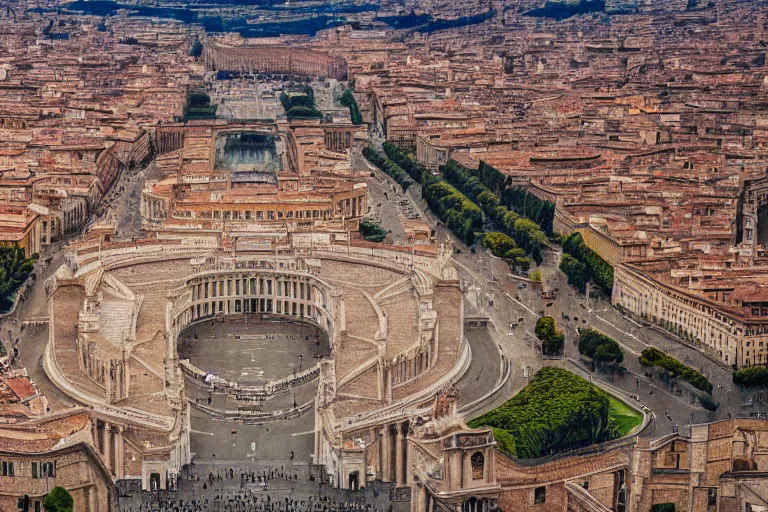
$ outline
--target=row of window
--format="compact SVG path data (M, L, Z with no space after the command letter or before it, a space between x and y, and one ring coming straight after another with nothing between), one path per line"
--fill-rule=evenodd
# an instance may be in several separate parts
M56 477L56 462L31 462L31 475L33 479L52 477ZM14 462L10 461L2 461L0 464L0 475L10 477L16 476L16 466ZM24 462L19 464L19 469L23 471Z
M243 211L235 210L213 210L210 216L204 214L201 216L221 220L260 220L291 219L295 218L302 219L328 219L331 215L331 211L327 209L323 210L292 210L284 211L280 210L276 211L271 210L267 211L258 210L254 211L247 210ZM183 215L188 212L178 211L179 215Z

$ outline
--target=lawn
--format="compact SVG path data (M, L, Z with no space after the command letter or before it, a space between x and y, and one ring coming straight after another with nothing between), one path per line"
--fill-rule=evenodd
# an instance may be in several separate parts
M631 432L636 427L643 423L643 415L623 402L609 395L609 420L613 421L619 428L620 436L624 436Z

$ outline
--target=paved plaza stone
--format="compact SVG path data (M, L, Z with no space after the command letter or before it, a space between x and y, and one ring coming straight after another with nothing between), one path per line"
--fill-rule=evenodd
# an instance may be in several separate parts
M256 316L248 315L223 322L214 320L208 321L188 327L179 335L179 358L189 359L192 364L204 371L212 373L225 380L243 385L262 385L270 380L277 380L316 365L318 358L329 353L328 341L323 341L317 329L307 324L278 321L259 321Z

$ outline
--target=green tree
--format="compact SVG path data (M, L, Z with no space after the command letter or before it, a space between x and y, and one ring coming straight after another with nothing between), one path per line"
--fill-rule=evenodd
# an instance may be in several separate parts
M555 321L552 317L548 316L538 318L535 328L535 333L542 343L542 351L544 355L556 355L560 353L564 345L565 336L556 326Z
M46 512L73 512L74 501L71 495L67 490L60 486L56 486L46 495L43 501L43 505Z
M710 395L706 394L699 396L699 401L703 408L711 412L715 412L719 407L719 402L714 401Z
M535 330L535 334L540 340L544 340L549 338L554 334L556 330L556 326L554 318L550 316L543 316L538 319L536 323Z
M499 198L489 190L486 189L479 193L477 197L477 203L484 211L488 212L490 211L495 212L495 209L500 206L499 203Z
M361 235L365 240L378 243L383 241L388 233L381 225L380 223L371 219L361 219L359 226L359 230Z
M490 250L495 256L504 258L509 257L519 257L521 255L512 251L517 248L517 247L513 239L504 233L498 232L489 232L484 235L483 242L484 246ZM522 251L521 251L523 256L526 254Z
M339 98L339 104L349 108L351 120L353 124L358 125L363 124L363 120L357 102L352 93L348 88Z
M564 255L566 254L583 264L585 268L576 265L568 259L564 269L561 263L561 269L569 277L569 282L583 293L587 282L593 281L604 294L610 295L613 285L613 268L596 253L586 246L580 233L574 232L567 236L563 242ZM580 283L584 283L584 288L580 287Z
M705 392L711 394L712 390L712 384L706 377L694 369L682 363L655 347L649 347L641 352L639 362L645 366L658 366L668 371L672 377L680 378L688 382L696 388Z
M322 112L319 111L313 107L303 106L299 105L290 108L286 113L287 117L290 119L306 119L319 118L323 116Z
M617 344L604 344L599 346L598 346L594 353L594 360L606 363L621 363L623 360L623 353Z
M764 386L768 385L768 367L761 367L754 366L743 368L734 372L732 377L735 384L746 387L759 386Z
M579 353L602 363L622 363L624 358L623 352L619 344L612 338L593 329L584 329L579 332Z
M371 147L367 147L363 149L363 156L370 162L381 169L385 173L391 177L405 190L414 182L409 175L396 163L387 157L382 155L377 151Z
M589 276L588 270L586 265L567 253L562 253L561 262L559 266L560 270L567 276L569 284L577 289L581 293L585 292Z
M0 311L7 311L13 305L13 295L29 276L34 268L34 260L26 258L24 250L16 245L11 246L0 246Z
M521 217L518 214L512 211L507 211L501 219L502 226L504 227L507 232L513 231L515 222Z
M542 341L542 351L544 355L553 356L560 354L564 346L564 342L565 338L563 332L558 330L551 336L547 339Z

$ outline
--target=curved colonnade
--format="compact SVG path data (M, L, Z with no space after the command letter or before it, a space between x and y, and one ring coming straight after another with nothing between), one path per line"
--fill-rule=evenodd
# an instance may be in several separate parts
M144 243L97 247L90 241L74 247L66 262L47 283L51 329L43 366L54 384L74 401L93 410L92 440L116 479L141 479L142 488L173 488L183 466L191 461L189 411L185 390L185 375L176 349L180 331L194 323L246 313L265 319L298 321L315 325L328 335L332 357L320 360L315 403L315 464L321 464L338 486L362 486L366 477L407 484L408 444L403 441L413 414L428 416L435 393L457 381L469 365L471 354L463 336L462 296L447 247L436 255L399 249L330 245L307 250L289 248L282 251L231 255L203 244L171 245Z

